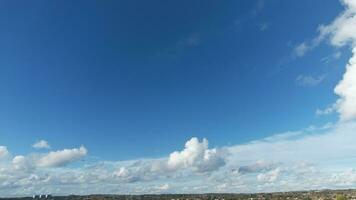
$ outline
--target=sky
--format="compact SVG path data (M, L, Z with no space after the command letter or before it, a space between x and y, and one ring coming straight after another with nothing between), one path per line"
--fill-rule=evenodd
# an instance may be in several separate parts
M133 0L127 1L51 1L39 0L31 1L18 0L0 2L0 144L0 196L31 196L35 194L133 194L156 193L266 192L317 189L356 188L356 132L356 0L311 1L305 0L296 1L268 0L237 1L191 0L169 1L158 0L144 1Z

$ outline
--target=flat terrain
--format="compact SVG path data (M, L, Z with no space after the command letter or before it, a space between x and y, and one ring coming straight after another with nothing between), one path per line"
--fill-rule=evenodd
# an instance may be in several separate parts
M335 199L339 200L352 199L356 200L356 190L352 189L347 190L332 190L310 191L286 192L267 193L245 194L179 194L172 194L150 195L98 195L78 196L74 195L70 196L56 196L47 198L35 198L38 199L45 200L49 199L58 200L141 200L145 199L160 200L230 200L234 199L239 200L239 199L244 200L298 200L330 200ZM21 198L0 198L2 200L27 200L34 199L31 197L25 197Z

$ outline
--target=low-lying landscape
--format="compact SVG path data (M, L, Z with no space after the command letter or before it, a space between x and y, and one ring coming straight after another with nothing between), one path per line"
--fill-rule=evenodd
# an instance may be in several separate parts
M32 197L6 198L0 198L0 200L31 200L35 199L40 200L147 200L213 200L356 200L356 189L350 189L346 190L326 190L304 191L285 192L265 193L251 193L232 194L225 193L217 194L219 193L193 194L158 194L136 195L86 195L82 196L78 195L61 196L41 195L36 195Z

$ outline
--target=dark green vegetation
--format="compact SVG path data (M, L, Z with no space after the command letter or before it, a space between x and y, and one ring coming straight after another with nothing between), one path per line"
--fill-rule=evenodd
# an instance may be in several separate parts
M46 199L47 198L36 199L41 200L147 200L212 200L356 200L356 190L323 190L319 191L310 191L288 192L265 193L245 194L177 194L143 195L98 195L78 196L74 195L70 196L57 196ZM23 198L0 198L0 200L33 200L33 197L25 197Z

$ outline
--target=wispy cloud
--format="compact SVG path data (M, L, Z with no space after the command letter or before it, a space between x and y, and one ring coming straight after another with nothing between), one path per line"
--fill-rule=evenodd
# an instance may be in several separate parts
M269 29L270 25L266 22L259 24L259 27L260 31L267 31L265 30Z
M181 39L177 42L177 48L192 47L200 45L201 41L201 37L199 33L193 33L189 35L188 36Z
M193 33L188 34L179 38L173 43L167 47L157 52L155 55L161 57L175 57L179 55L186 50L192 48L200 46L202 42L202 38L201 34L197 32L193 32Z
M297 58L303 57L304 55L315 48L320 44L323 39L323 37L321 36L318 37L313 39L314 40L309 41L305 41L297 45L294 49L294 54L293 56Z
M254 17L256 16L262 11L265 6L265 0L257 0L256 3L251 11L251 16Z
M304 42L296 46L294 50L295 54L297 57L301 57L305 55L306 53L311 47L308 46L306 42Z
M310 75L299 75L296 79L295 81L297 85L305 87L313 87L318 85L323 81L325 80L326 76L324 73L323 75L317 76L319 77L314 77Z
M337 60L341 58L342 54L340 51L337 51L331 55L325 57L321 59L322 62L328 64L326 63L330 63L332 61Z
M316 110L316 114L317 116L328 115L333 113L337 111L337 109L338 109L336 104L332 104L323 109L318 109Z

